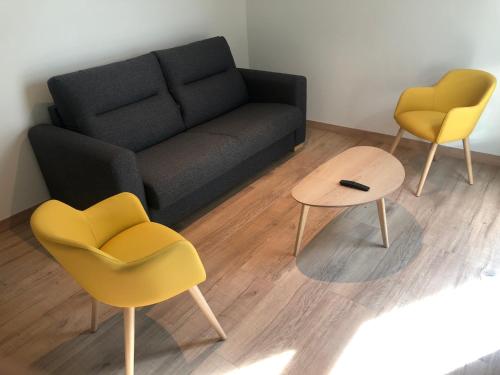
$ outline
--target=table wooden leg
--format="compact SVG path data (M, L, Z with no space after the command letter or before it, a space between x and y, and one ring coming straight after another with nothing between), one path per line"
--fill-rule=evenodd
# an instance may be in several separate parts
M303 204L302 206L300 218L295 245L294 256L297 256L299 251L303 235L306 222L308 213L310 206Z
M385 206L385 202L384 198L380 198L382 199L377 200L377 203L379 218L383 241L385 249L389 247L389 240L388 233L387 220Z

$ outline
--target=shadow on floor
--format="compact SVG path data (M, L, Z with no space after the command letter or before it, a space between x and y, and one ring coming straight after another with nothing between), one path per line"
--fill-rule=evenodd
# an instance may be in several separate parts
M33 364L33 369L52 374L70 374L74 375L87 374L124 374L124 364L123 322L122 314L118 314L100 325L99 329L96 333L84 332L80 335L66 342L45 355ZM135 374L171 374L188 373L210 355L218 347L216 340L201 340L191 343L189 347L200 346L206 346L205 350L196 359L189 363L185 360L182 350L174 339L163 326L147 316L148 308L136 309L135 325L136 329L135 344Z
M396 273L410 264L417 256L422 248L422 229L415 219L404 207L386 199L390 245L390 249L383 248L376 204L372 203L350 209L327 225L300 253L297 260L297 265L300 271L310 278L321 281L353 283L371 281L383 278Z

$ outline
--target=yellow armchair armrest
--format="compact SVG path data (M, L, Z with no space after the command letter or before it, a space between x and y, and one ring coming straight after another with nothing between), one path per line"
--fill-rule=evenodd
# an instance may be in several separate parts
M160 302L181 293L206 280L205 269L193 245L188 240L180 240L169 245L142 259L129 262L117 262L103 257L94 253L87 266L92 268L92 273L87 271L80 272L78 268L72 274L94 298L111 305L121 307L144 306Z
M401 113L410 111L427 110L432 110L434 105L435 89L434 87L416 87L405 90L401 95L399 101L394 114L395 117Z
M96 241L97 247L99 247L108 240L124 230L141 223L150 221L139 199L134 195L130 193L122 193L104 200L83 211L94 234Z
M476 125L482 111L480 105L475 106L454 108L448 112L444 120L436 140L437 143L444 143L463 139L468 137Z
M65 253L61 262L65 268L86 291L97 300L113 306L122 307L134 307L150 305L160 302L181 293L206 280L205 270L196 250L188 240L180 240L169 245L142 259L130 262L124 262L99 251L91 251L69 245L60 245L59 250Z

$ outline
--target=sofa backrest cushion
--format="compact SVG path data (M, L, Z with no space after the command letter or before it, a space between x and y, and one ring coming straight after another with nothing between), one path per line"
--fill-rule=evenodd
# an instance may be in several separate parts
M135 151L139 151L185 130L179 107L169 92L156 56L151 53L131 59L54 77L48 81L49 88L65 127L92 137Z
M222 37L216 37L169 49L154 52L157 56L169 87L176 101L180 104L183 117L187 127L192 127L212 119L248 102L248 95L246 85L240 73L237 69L227 41Z

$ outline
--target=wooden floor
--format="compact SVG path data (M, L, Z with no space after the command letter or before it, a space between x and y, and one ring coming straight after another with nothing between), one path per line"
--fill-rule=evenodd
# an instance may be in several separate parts
M300 208L290 195L293 186L316 167L333 156L354 145L389 146L358 136L340 134L315 128L309 130L307 147L282 161L184 228L181 233L195 244L206 267L208 278L200 287L228 335L228 341L216 342L217 336L187 293L159 305L138 310L136 318L136 374L269 374L491 374L500 374L500 290L493 272L500 271L500 168L474 163L475 186L467 185L465 161L439 156L431 170L421 198L415 198L414 193L426 155L422 151L400 148L395 152L406 168L406 181L400 189L387 198L387 211L392 247L387 250L382 248L376 208L368 205L345 211L311 207L303 241L304 249L296 260L292 255ZM20 373L28 367L35 373L66 374L121 374L123 370L123 326L120 311L110 307L101 308L102 323L97 333L90 334L90 297L38 246L25 222L0 233L0 373Z

